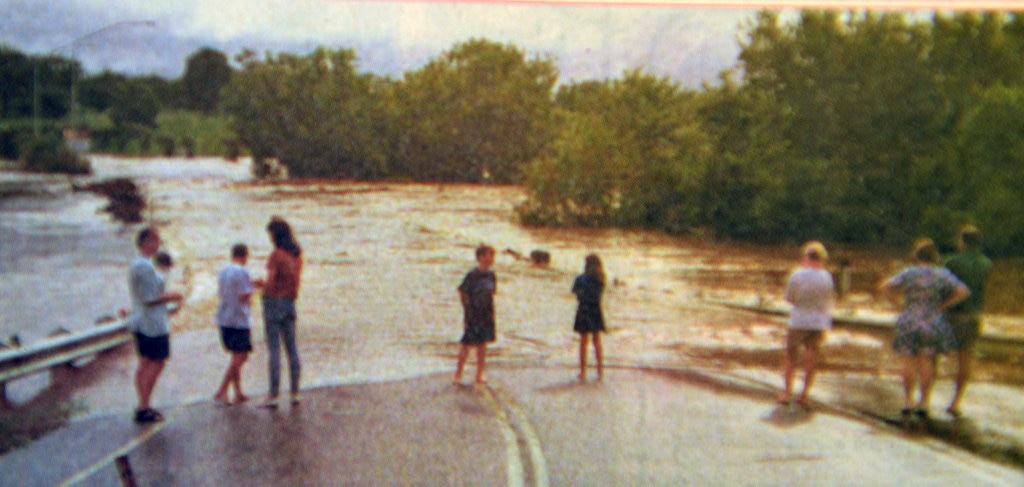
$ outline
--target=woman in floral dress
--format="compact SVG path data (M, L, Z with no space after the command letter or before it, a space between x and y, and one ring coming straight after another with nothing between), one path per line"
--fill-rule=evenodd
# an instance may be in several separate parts
M923 419L927 419L935 371L936 356L956 349L955 336L944 311L967 298L970 293L967 287L939 263L939 252L933 241L926 238L915 242L913 255L917 262L882 284L880 290L893 304L898 306L901 292L903 300L901 312L897 320L893 345L894 352L903 358L903 376L905 395L905 406L901 413L906 417L913 413ZM916 404L911 400L918 381L920 385L920 394Z

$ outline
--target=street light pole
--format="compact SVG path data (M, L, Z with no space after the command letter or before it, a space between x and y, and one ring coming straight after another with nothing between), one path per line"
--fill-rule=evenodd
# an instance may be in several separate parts
M70 92L71 100L69 111L69 117L72 128L75 128L78 102L77 78L74 67L76 46L83 41L108 31L132 25L144 25L150 27L156 27L156 22L149 20L143 21L124 21L109 25L89 33L76 39L70 44L71 54L71 88ZM40 108L38 70L39 59L33 61L33 132L36 137L40 134ZM64 48L57 48L49 52L48 56Z
M150 27L155 27L155 21L149 20L140 21L123 21L109 25L89 33L74 40L71 44L71 59L72 63L71 72L71 94L70 121L72 129L77 130L79 105L78 99L77 74L74 68L74 64L76 60L76 47L82 42L106 32L124 27L142 25Z

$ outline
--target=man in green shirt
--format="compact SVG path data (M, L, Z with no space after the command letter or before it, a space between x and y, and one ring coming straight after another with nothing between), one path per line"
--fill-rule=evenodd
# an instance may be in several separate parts
M982 236L980 230L972 225L966 225L961 230L959 236L960 252L948 258L945 266L968 286L971 294L966 300L948 311L948 316L958 342L958 371L955 379L956 387L954 397L947 411L951 416L958 417L962 415L960 404L965 393L971 373L975 343L980 335L981 325L981 317L984 307L985 286L993 265L991 260L981 253L981 244Z

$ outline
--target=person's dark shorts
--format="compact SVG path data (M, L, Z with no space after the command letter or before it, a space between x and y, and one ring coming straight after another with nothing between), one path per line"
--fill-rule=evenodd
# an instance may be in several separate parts
M787 353L792 356L797 354L801 345L810 350L817 350L824 340L824 331L818 330L789 329L787 336Z
M957 350L972 349L980 336L981 324L981 317L977 315L965 314L950 314L948 318L955 337L957 342Z
M249 329L243 329L224 327L220 327L220 334L223 347L228 351L234 353L247 353L252 351L251 333Z
M167 360L170 356L170 348L169 335L165 335L152 337L136 332L134 334L136 345L138 355L149 360L160 361Z

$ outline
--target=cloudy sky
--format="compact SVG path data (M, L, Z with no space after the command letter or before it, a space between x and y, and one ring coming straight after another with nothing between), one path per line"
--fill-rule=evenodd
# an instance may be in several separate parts
M901 8L974 6L985 4L996 8L1016 2L959 2L952 0L859 1L836 0L763 2L754 0L708 1L638 0L626 4L609 1L549 0L501 2L471 1L265 0L0 0L0 43L30 54L74 55L90 73L108 70L130 74L155 74L174 79L183 73L185 59L199 48L211 47L232 56L245 47L260 52L291 52L304 55L318 46L355 49L361 71L396 77L419 67L459 43L476 37L515 45L531 56L549 56L557 63L564 81L618 77L626 70L639 68L659 76L668 76L694 89L705 81L713 82L719 72L736 64L742 23L760 7L897 5Z

